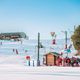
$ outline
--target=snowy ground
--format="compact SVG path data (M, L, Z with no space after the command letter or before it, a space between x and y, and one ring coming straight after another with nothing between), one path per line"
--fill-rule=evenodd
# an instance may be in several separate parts
M43 66L37 67L36 66L34 67L31 66L31 67L25 65L25 61L24 56L22 56L16 55L18 56L14 55L10 56L5 55L7 56L0 55L0 80L80 80L80 67L53 67L55 66L48 67L50 66L46 67L46 66L41 67Z

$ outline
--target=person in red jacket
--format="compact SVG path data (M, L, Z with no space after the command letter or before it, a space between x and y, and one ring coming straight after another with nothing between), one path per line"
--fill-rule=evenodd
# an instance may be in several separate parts
M62 58L58 56L57 61L57 66L62 66Z

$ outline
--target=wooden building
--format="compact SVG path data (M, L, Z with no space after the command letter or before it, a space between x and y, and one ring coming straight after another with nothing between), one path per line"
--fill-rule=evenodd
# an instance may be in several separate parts
M49 66L55 66L56 65L56 61L59 55L57 52L50 52L46 54L43 56L43 64Z

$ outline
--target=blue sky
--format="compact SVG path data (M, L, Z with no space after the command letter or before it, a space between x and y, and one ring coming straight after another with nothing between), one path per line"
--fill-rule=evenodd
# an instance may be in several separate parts
M80 25L80 0L0 0L0 33L3 32L24 32L28 35L30 39L37 39L37 33L40 32L41 34L41 39L49 39L51 38L50 33L51 32L56 32L57 36L57 38L64 38L64 34L60 31L64 31L67 30L68 32L68 36L73 33L70 32L74 30L74 25L76 25L76 27L79 23Z

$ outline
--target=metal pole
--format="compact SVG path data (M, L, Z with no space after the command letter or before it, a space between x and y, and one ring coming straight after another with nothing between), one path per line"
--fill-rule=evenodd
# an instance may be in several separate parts
M40 49L40 33L38 31L38 50L37 61L37 66L40 66L40 62L39 58L40 54L39 55Z
M67 51L67 31L65 31L65 48ZM67 58L68 56L68 51L67 53Z
M76 28L74 24L74 32Z
M65 31L65 49L67 49L67 31Z
M34 66L34 59L33 61L33 68Z

